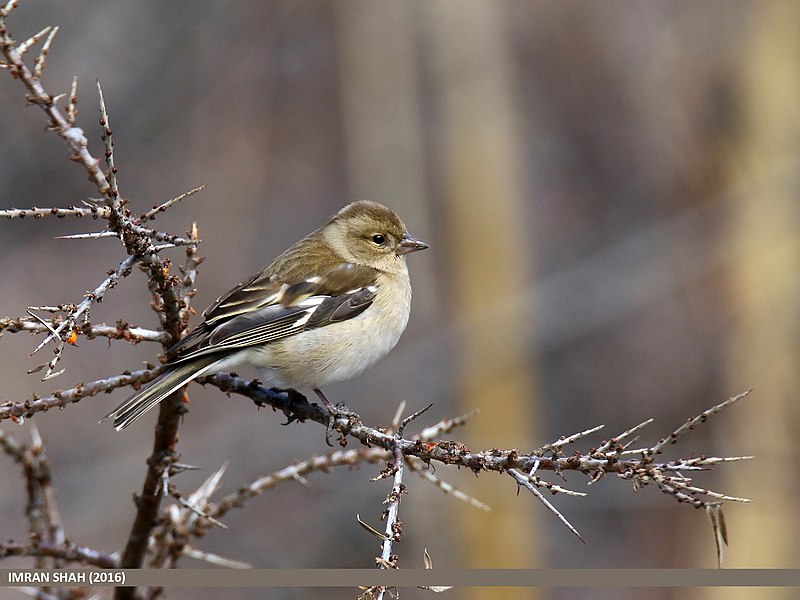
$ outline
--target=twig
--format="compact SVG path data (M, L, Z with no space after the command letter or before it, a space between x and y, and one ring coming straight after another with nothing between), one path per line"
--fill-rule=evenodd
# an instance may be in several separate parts
M31 425L31 439L30 452L35 459L35 468L29 476L38 484L40 498L36 499L37 509L41 508L44 514L44 522L46 529L45 539L50 543L58 545L65 543L65 534L58 504L57 493L52 483L50 463L46 456L43 441L36 426ZM61 560L53 560L52 568L62 568Z
M102 218L107 218L110 213L109 209L105 207L99 207L93 206L89 208L84 208L72 206L65 208L59 208L55 207L43 208L34 207L23 209L12 208L0 210L0 218L15 219L15 218L22 219L29 217L35 219L41 219L51 215L61 219L68 217L97 219Z
M96 239L101 239L113 237L119 237L115 232L107 230L102 231L84 233L66 234L68 235L57 236L53 239L62 240L73 240Z
M428 405L403 419L400 423L400 425L397 431L397 436L401 437L404 433L406 426L423 414L429 410L433 405L433 403L428 404Z
M207 514L211 496L217 489L227 466L227 461L195 491L188 498L184 498L176 487L169 482L170 476L174 474L173 470L163 472L162 476L164 492L177 500L178 504L171 505L163 509L159 527L155 529L149 539L148 550L154 554L149 563L149 568L163 568L165 564L169 568L175 568L180 557L184 555L184 549L188 547L190 536L198 530L197 523L201 521L207 526L212 524L227 528L222 523Z
M11 0L0 14L0 50L5 58L5 62L15 75L23 84L28 91L28 97L30 101L38 105L47 114L49 128L57 133L69 146L73 160L80 163L101 192L105 195L108 185L96 161L87 150L88 141L81 129L69 123L54 104L53 99L43 88L39 78L26 66L16 44L10 36L4 20L17 2Z
M392 553L393 543L401 541L403 532L403 524L399 519L399 510L402 496L407 492L403 481L405 459L399 444L395 444L392 448L393 462L388 464L388 470L393 472L393 485L384 503L388 505L382 516L386 521L380 557L375 560L379 569L396 568L398 557ZM401 421L395 435L395 440L400 440L407 425L430 409L434 405L431 403L422 409L410 415ZM382 600L387 589L382 586L377 591L376 600ZM400 416L402 408L398 411L396 419Z
M119 235L131 260L143 264L149 275L148 286L156 300L153 304L159 315L162 327L171 341L180 339L183 328L181 317L181 300L176 292L177 278L169 274L169 264L159 258L149 236L144 235L123 211L114 162L112 134L102 92L98 83L101 107L101 123L106 150L107 174L103 173L96 159L88 152L88 141L83 131L72 123L75 114L69 114L67 119L55 105L54 98L45 91L38 76L27 67L15 41L11 38L5 19L16 2L11 0L0 13L0 49L8 69L28 89L27 100L41 108L47 116L48 129L57 133L68 145L72 159L83 167L103 197L110 214L108 218L109 228ZM176 460L177 433L182 412L181 393L176 393L164 400L160 405L153 450L148 461L148 469L137 506L137 513L120 564L124 568L138 568L142 565L150 533L154 527L162 496L160 490L161 473L167 471ZM132 598L137 590L132 587L120 587L115 590L115 597L119 600ZM76 322L77 316L71 314L67 321ZM81 303L85 312L91 303ZM63 338L56 351L63 349Z
M6 26L5 19L14 3L10 3L0 14L0 49L9 67L29 92L28 98L46 113L50 130L54 131L67 143L74 161L82 165L91 180L105 199L110 212L108 217L110 229L120 235L129 255L139 255L139 261L146 266L153 281L153 288L164 299L162 323L173 339L179 339L180 329L178 300L171 289L172 285L163 261L154 256L154 249L148 239L127 227L133 223L122 211L113 159L113 143L104 99L101 98L101 117L107 153L112 154L106 158L109 169L108 178L114 182L113 187L99 166L98 161L88 152L88 141L83 131L74 125L74 112L68 110L69 118L65 118L56 106L52 98L42 87L40 79L25 64L15 42L11 37ZM76 101L74 92L69 100L73 108Z
M446 495L450 495L456 499L467 503L476 508L487 512L492 510L490 506L470 496L451 484L436 476L428 470L422 461L413 457L406 457L406 463L409 468L423 479L440 489Z
M572 443L604 428L604 425L599 425L592 428L567 436L563 436L554 442L546 444L536 451L537 454L542 454L554 449L558 451L565 445Z
M516 481L518 485L526 488L549 510L582 542L587 544L580 534L569 522L539 491L534 484L530 481L528 477L516 469L509 469L508 474Z
M31 307L27 307L27 312L34 320L54 337L58 337L58 334L54 328L44 319L33 313ZM63 369L56 373L52 373L52 370L57 362L61 354L61 347L58 347L55 352L54 356L47 364L48 370L43 380L45 380L63 373ZM37 372L43 368L41 365L40 367L29 370L28 374Z
M176 451L178 430L181 417L185 410L182 400L183 392L179 389L160 403L152 453L147 461L148 467L142 489L136 503L137 511L120 564L121 568L140 568L144 562L148 541L154 528L163 496L160 484L162 473L168 473L179 458ZM162 326L171 341L163 345L164 350L168 349L172 340L179 340L185 325L181 317L181 308L187 304L179 297L177 289L180 284L178 278L168 275L167 265L152 253L141 260L151 274L148 285L158 302L152 304L158 313ZM135 588L120 588L115 591L115 600L128 600L134 598Z
M752 456L718 457L710 457L703 456L689 459L680 459L663 465L664 470L671 471L682 471L686 470L695 471L706 470L718 464L726 462L737 462L745 460L751 460L756 457Z
M394 542L398 542L402 539L403 531L403 524L399 519L399 509L402 495L406 493L406 489L402 481L405 461L399 443L392 448L393 462L388 463L388 470L382 472L382 476L393 472L393 484L390 492L384 502L387 506L382 515L386 522L383 535L378 536L382 539L381 548L381 555L375 559L376 564L379 569L398 569L398 556L392 552ZM388 589L384 586L376 586L372 588L375 600L383 600ZM403 429L409 421L428 409L430 405L418 413L407 418L402 422L395 439L399 440Z
M204 518L209 520L214 524L226 528L226 526L207 513L207 508L210 503L210 498L219 487L222 478L228 466L227 460L218 470L205 480L205 482L183 503L183 507L187 509L186 511L180 511L174 506L170 508L174 516L174 523L180 523L178 528L184 530L192 528L199 518Z
M19 422L37 413L46 411L52 408L62 408L68 404L77 402L86 397L90 397L102 392L109 392L121 387L149 382L162 372L162 368L158 367L124 374L99 380L85 384L80 384L73 388L66 390L54 392L51 396L16 403L8 402L0 405L0 420L11 419Z
M46 542L23 544L11 541L0 544L0 559L12 556L33 556L50 557L69 562L78 562L106 569L117 568L117 560L114 556L92 549L67 542L60 544L54 544Z
M101 138L104 143L105 149L105 157L107 168L107 172L105 176L109 186L106 195L109 201L109 206L112 213L120 213L122 204L120 198L117 177L117 170L115 164L113 150L114 152L113 133L110 124L101 85L98 79L96 83L99 102L100 116L99 121L100 125L103 129L103 134Z
M395 432L395 433L399 430L402 416L405 410L406 405L406 401L402 400L399 404L393 417L390 425L388 431Z
M141 215L139 220L143 221L155 219L156 215L167 210L169 208L180 201L193 195L202 190L207 186L202 185L173 198L159 205L154 206L151 210Z
M343 466L351 467L363 463L376 463L386 460L388 453L384 448L367 448L362 446L351 450L339 450L313 457L286 467L256 480L249 484L239 487L237 491L206 507L204 515L210 519L219 520L233 508L242 508L247 501L284 482L296 481L308 486L305 477L312 472L327 472L336 467ZM425 470L421 461L406 462L412 470L441 489L445 493L483 510L490 510L488 506L470 497L449 484L437 478ZM194 522L192 536L202 536L209 526L209 522L201 518Z
M192 547L187 545L183 547L183 552L187 557L197 559L222 568L243 569L253 568L253 564L228 558Z
M166 247L183 246L195 244L196 241L179 236L165 233L152 229L145 228L132 222L126 229L141 236L150 238L157 241L167 242L167 245L159 247L153 246L151 251L156 252ZM114 231L104 230L103 231L83 233L71 234L60 236L56 236L55 239L66 240L101 239L115 237L120 237Z
M59 335L66 330L71 331L76 325L78 318L85 313L87 313L93 304L102 300L105 293L116 285L120 277L126 277L130 272L137 259L137 256L130 256L122 261L115 271L109 273L105 280L92 291L86 294L83 299L59 326L54 329L36 348L32 354L37 352L53 339L59 338L56 348L54 359L48 363L48 369L44 379L48 379L51 375L55 365L61 357L66 340L66 336Z
M615 437L611 438L595 450L596 454L602 454L610 450L615 445L627 437L639 430L652 423L655 419L650 418L627 430Z
M437 439L443 435L450 432L458 427L464 426L468 420L479 413L480 409L476 408L462 415L453 418L443 419L438 423L424 429L417 436L420 440L427 441Z
M188 326L189 319L195 312L191 305L191 301L196 292L195 286L196 282L198 266L203 262L204 258L198 254L199 233L197 223L193 223L188 238L194 242L186 246L186 256L184 264L180 269L181 277L179 296L182 304L180 318L184 327Z
M56 25L50 32L43 46L39 56L34 61L35 64L33 73L34 77L39 78L43 70L44 70L46 58L53 40L59 29Z
M375 463L386 459L387 453L383 448L369 448L361 447L353 450L338 450L325 455L315 456L284 468L258 479L247 485L241 487L235 492L205 507L204 514L205 518L199 518L193 521L190 532L193 537L202 536L212 523L220 519L232 509L243 507L247 501L253 498L283 482L296 481L306 484L304 476L310 473L319 471L326 472L337 466L353 466L364 462Z
M710 503L702 498L704 495L715 500L745 503L751 502L746 498L730 496L714 492L710 490L689 485L684 481L679 478L666 475L658 470L655 470L639 480L643 482L651 478L663 492L675 496L679 501L686 502L698 508L706 508L711 504L719 504L714 502Z
M432 461L469 468L475 472L490 471L504 472L512 468L528 474L536 467L553 472L578 471L591 475L602 474L616 474L627 479L639 479L652 469L667 471L707 469L719 463L745 460L749 457L697 457L662 463L654 463L651 458L644 459L640 458L621 459L616 456L607 457L577 453L567 456L546 456L534 454L521 454L516 450L491 449L479 452L472 452L458 441L439 441L435 443L427 443L417 439L400 439L383 431L364 425L354 412L348 419L340 419L337 425L349 436L368 446L379 446L392 452L397 445L405 456L413 456L427 463ZM259 406L268 405L284 412L292 420L312 420L323 425L328 424L328 414L322 407L310 403L298 394L288 395L268 390L252 382L228 375L216 375L202 380L217 386L225 392L232 392L249 397ZM732 403L728 401L703 414L714 414L720 406L727 406ZM648 483L646 478L641 483Z
M78 79L75 75L73 79L69 96L68 102L65 108L67 115L67 121L70 126L74 126L77 116L77 109L76 105L78 100L77 95L77 85Z
M243 507L247 501L284 482L297 481L304 485L308 485L304 477L313 472L327 472L338 466L353 466L363 463L375 463L386 460L388 452L382 448L367 448L362 446L351 450L337 450L324 455L316 456L289 466L256 480L248 485L240 486L237 491L205 507L203 515L194 521L190 532L193 537L202 536L210 526L212 522L222 518L230 509ZM447 494L483 510L490 510L486 505L472 498L445 482L437 478L425 470L421 461L406 462L412 470L441 489ZM164 536L163 532L155 534L157 538Z
M29 49L44 37L47 33L51 31L51 27L47 26L39 32L23 42L18 45L18 51L20 55L24 55Z
M403 483L404 459L399 443L393 448L393 462L389 465L393 472L393 485L384 503L387 507L382 516L386 519L384 535L378 567L382 569L387 568L397 568L397 557L392 555L392 543L401 541L403 530L403 523L398 519L401 496L407 492Z
M544 480L540 477L529 473L528 480L531 484L540 489L545 489L553 494L561 493L565 495L581 497L587 496L587 493L570 490L559 485Z
M158 230L148 228L132 222L128 222L125 227L126 231L133 233L140 239L150 239L169 243L175 246L185 246L197 243L198 240L191 239L158 231Z
M661 439L658 443L652 446L649 450L649 454L653 455L661 453L667 444L674 444L680 436L693 429L697 424L705 422L709 417L747 396L753 390L748 390L712 407L700 414L687 420L687 422L682 425L665 438Z
M28 500L26 509L31 539L35 542L44 542L58 546L64 543L65 537L56 494L52 485L50 465L45 453L43 441L36 428L31 428L31 444L22 444L4 431L0 429L0 448L21 465L25 476ZM48 568L44 555L37 555L36 568ZM58 568L62 566L60 560L54 560L50 568Z
M0 17L5 17L15 8L17 4L17 0L9 0L6 4L0 11Z

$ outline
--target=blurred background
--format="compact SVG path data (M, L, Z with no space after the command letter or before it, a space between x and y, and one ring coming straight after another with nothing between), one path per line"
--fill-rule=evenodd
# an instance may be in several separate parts
M157 227L179 235L197 221L204 243L195 307L200 310L353 199L373 199L396 209L431 250L409 257L415 296L411 324L393 354L355 380L325 390L373 424L388 424L401 400L413 411L433 402L424 424L480 407L468 426L449 435L476 449L496 447L530 451L563 435L605 423L605 438L653 416L641 442L651 443L705 408L752 387L752 395L685 438L668 455L757 455L758 459L699 476L703 486L755 501L725 508L731 542L724 565L743 568L800 568L796 507L800 476L793 459L800 449L800 310L800 145L800 2L515 2L502 0L197 2L24 0L8 22L18 40L54 23L61 27L48 59L43 83L51 94L67 92L73 75L79 76L79 121L101 157L94 85L101 80L114 131L121 192L136 213L204 183L207 189L159 217ZM397 547L401 567L421 568L426 547L437 567L715 567L714 539L704 514L661 494L609 478L586 489L587 478L570 472L564 485L591 495L551 499L589 542L584 547L533 498L503 477L437 468L436 474L494 508L485 515L408 474L401 514L407 535ZM355 514L377 527L389 482L370 483L379 466L311 475L311 488L289 483L253 500L196 544L201 548L267 568L371 567L379 544L357 524ZM121 390L33 418L46 441L69 539L111 553L125 544L150 448L155 412L121 434L96 421L128 395ZM323 429L312 424L281 427L282 415L254 408L249 400L193 386L191 411L181 430L181 459L205 470L181 475L175 482L188 492L229 459L221 495L305 456L326 452ZM54 236L96 230L97 222L47 219L0 222L0 316L23 316L26 306L78 301L124 258L118 241L57 241ZM0 83L0 207L67 206L97 195L56 135L45 134L42 111L25 105L22 85L3 75ZM47 358L28 356L42 338L6 333L0 341L1 401L20 400L136 368L159 353L156 345L82 339L65 353L66 374L46 383L24 372ZM468 598L791 598L788 590L475 590L450 592ZM136 271L92 310L92 321L157 326L142 272ZM1 538L26 539L24 487L16 464L0 456ZM234 590L227 598L353 598L355 590ZM218 590L169 590L169 598L217 598ZM26 440L30 425L1 427ZM30 561L3 561L2 567L30 565ZM422 596L419 590L402 590L403 598ZM598 445L598 433L577 448Z

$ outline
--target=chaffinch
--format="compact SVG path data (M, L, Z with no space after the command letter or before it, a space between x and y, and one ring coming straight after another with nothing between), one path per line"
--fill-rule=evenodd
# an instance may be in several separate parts
M406 327L410 315L411 287L405 256L429 246L409 235L403 222L395 212L375 202L359 201L342 208L328 223L296 243L258 273L220 297L203 313L204 321L166 352L166 370L104 418L112 417L116 430L122 430L166 397L198 377L235 370L245 364L260 368L260 378L264 385L282 389L311 388L331 410L331 406L319 388L354 377L391 351Z

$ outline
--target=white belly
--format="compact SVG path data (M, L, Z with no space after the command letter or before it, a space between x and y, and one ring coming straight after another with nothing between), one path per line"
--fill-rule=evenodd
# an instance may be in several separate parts
M410 312L411 290L406 277L404 285L385 287L387 275L380 275L377 280L378 294L372 305L361 314L349 320L306 331L270 344L263 348L247 350L247 362L261 368L261 379L266 386L281 388L315 388L354 377L386 355L397 343L407 324ZM382 315L379 320L374 319L376 314ZM388 288L396 291L387 293Z

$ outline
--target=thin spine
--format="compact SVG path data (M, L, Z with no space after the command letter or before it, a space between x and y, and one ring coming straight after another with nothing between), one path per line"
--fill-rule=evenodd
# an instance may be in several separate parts
M586 542L577 530L544 496L529 479L528 477L516 469L508 469L508 473L516 482L520 486L524 487L529 491L551 512L582 542L586 545Z
M662 439L650 448L648 452L652 455L662 452L665 446L676 442L678 438L695 427L697 425L704 422L709 417L747 396L752 390L747 391L732 397L710 408L696 416L689 419L682 425L675 430L668 436Z
M33 74L36 79L40 78L45 66L45 62L53 40L59 29L59 26L55 26L50 32L45 41L38 57L34 61L34 67Z
M76 105L78 100L77 93L78 76L74 76L72 82L68 101L65 107L65 109L67 116L67 123L71 126L75 125L77 114L77 109Z
M52 30L51 26L47 26L37 33L18 45L17 50L22 57L31 47L37 43L46 35Z
M203 190L207 185L202 185L173 198L159 205L155 206L149 211L140 216L140 221L142 221L154 219L157 214L165 211L175 204Z

